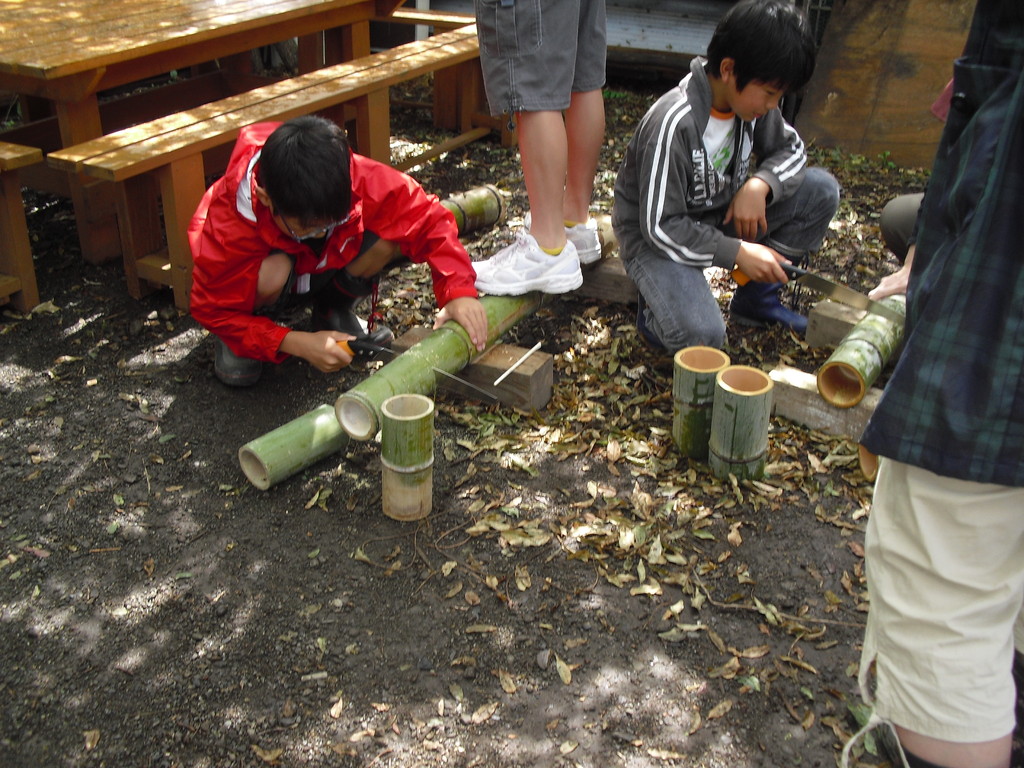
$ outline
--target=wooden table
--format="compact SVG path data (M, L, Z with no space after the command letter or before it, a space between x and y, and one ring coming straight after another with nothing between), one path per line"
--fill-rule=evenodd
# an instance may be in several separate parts
M150 101L146 111L105 119L98 94L103 91L210 62L247 71L251 49L299 37L299 70L304 71L370 54L369 20L391 14L403 0L22 0L0 3L0 89L23 96L23 105L40 98L51 104L59 131L56 146L48 146L29 125L1 135L6 140L36 146L46 151L70 146L155 116L154 109L166 114L181 109L181 93L189 91L187 81L178 88L179 96ZM103 261L121 254L113 206L83 178L67 184L74 203L83 254L90 263ZM201 98L195 88L191 98Z

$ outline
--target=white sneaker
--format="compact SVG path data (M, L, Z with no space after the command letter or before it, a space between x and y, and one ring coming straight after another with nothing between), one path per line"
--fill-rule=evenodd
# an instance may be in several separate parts
M584 223L577 224L571 227L565 227L566 238L573 243L576 248L580 263L586 265L597 261L602 257L597 221L592 216ZM531 215L528 211L524 220L524 227L529 233L531 224Z
M565 293L579 288L584 283L575 247L570 240L559 255L550 255L543 251L532 236L524 231L518 233L515 242L499 251L490 259L473 263L477 275L476 286L479 291L494 295L520 295L534 291L555 294Z

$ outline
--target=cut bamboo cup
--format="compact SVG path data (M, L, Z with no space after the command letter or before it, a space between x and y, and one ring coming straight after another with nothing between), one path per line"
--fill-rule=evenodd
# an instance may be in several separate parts
M331 405L325 404L245 444L239 449L238 456L243 471L252 484L265 491L278 482L307 467L333 453L340 451L349 441L349 437L341 428Z
M434 431L434 401L422 394L404 394L388 398L382 405L381 454L382 472L382 506L384 514L399 521L419 520L429 515L432 507L432 471L434 459L433 443Z
M817 372L816 380L819 393L825 400L836 407L847 408L857 405L864 397L902 341L904 325L877 314L868 314L852 328ZM905 315L905 296L891 296L881 303Z
M681 348L674 357L673 394L673 423L672 434L675 443L683 455L703 461L707 459L711 427L711 421L717 374L731 363L729 356L719 349L703 346Z
M337 398L335 405L337 421L349 436L357 440L370 440L381 428L381 404L390 397L399 394L432 394L436 388L436 371L454 374L462 369L480 353L470 341L467 333L459 324L449 321L367 378ZM488 319L487 349L515 323L536 311L543 298L543 293L533 292L522 296L486 296L481 299Z
M505 219L506 207L500 192L492 185L483 185L452 196L442 201L442 205L453 214L460 235L497 225Z
M773 382L767 373L749 366L733 365L717 373L709 445L709 463L714 475L722 480L732 473L738 480L763 478L767 454L769 421L772 404Z
M877 476L879 463L879 457L862 445L858 444L858 462L862 473L869 482L874 482Z

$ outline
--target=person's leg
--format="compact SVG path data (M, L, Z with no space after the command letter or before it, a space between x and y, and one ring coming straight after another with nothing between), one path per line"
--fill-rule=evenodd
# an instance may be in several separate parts
M519 137L519 149L531 215L530 233L541 247L549 251L560 251L566 243L563 206L566 189L566 178L569 154L566 124L561 112L554 111L518 112L517 121Z
M875 667L875 712L882 721L894 724L910 766L932 763L947 768L1005 768L1009 765L1016 695L1012 675L1016 625L1024 598L1024 489L959 481L886 459L881 462L865 542L867 573L871 602L861 664L861 684L867 696L868 671Z
M573 93L569 109L565 113L566 134L568 138L568 159L565 183L563 214L566 222L581 223L588 221L594 186L594 181L604 140L605 128L605 115L603 95L601 89L582 93Z
M707 346L721 348L725 340L725 325L717 302L712 293L702 269L683 265L653 254L643 254L636 257L624 259L624 266L642 296L637 319L638 329L652 345L659 343L671 354L688 346Z
M781 202L770 205L767 210L768 231L763 241L799 266L805 266L811 253L819 248L838 207L839 185L831 174L819 168L806 168L801 185L791 197ZM781 283L759 283L752 281L736 289L729 311L740 322L757 325L778 323L787 326L801 336L806 332L807 318L783 306L778 296L785 285Z
M908 251L910 237L912 236L920 206L923 199L923 193L901 195L891 200L884 206L880 216L879 224L881 237L886 246L896 257L900 264L904 263Z
M343 268L314 281L310 291L314 298L313 321L315 330L332 330L348 334L357 338L367 336L372 343L387 347L394 338L393 332L387 327L376 323L375 306L371 306L369 321L363 321L355 312L355 305L368 296L373 296L381 275L389 266L402 258L398 247L395 243L381 239L374 233L364 232L362 249L357 257Z

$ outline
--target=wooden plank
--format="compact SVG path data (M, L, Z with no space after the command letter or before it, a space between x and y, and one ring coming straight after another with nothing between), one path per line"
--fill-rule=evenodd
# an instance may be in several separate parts
M8 299L20 312L28 312L40 302L23 203L19 174L15 171L8 171L0 174L0 272L16 280L16 286L7 280L0 296Z
M84 172L108 180L121 180L131 174L144 172L172 159L174 154L207 149L215 144L233 140L242 125L310 113L434 71L442 64L451 66L479 55L479 44L474 31L457 30L349 62L267 85L190 110L154 120L50 153L46 160L51 166L70 172Z
M839 344L859 321L866 315L866 311L856 309L840 303L829 300L821 300L814 305L808 315L808 326L805 336L806 343L812 348L833 348Z
M882 390L875 388L870 389L860 403L850 408L837 408L823 399L818 392L815 375L781 364L769 374L774 384L774 414L796 423L828 434L844 436L859 440L882 394Z
M553 388L553 356L539 350L528 357L497 386L493 383L528 351L514 345L496 344L454 375L474 386L463 386L448 376L437 374L439 386L474 400L486 400L474 387L493 394L498 401L506 405L528 411L544 409L551 399ZM432 329L415 326L393 342L392 349L397 352L403 352L430 334Z
M11 171L40 162L42 158L42 152L39 148L4 142L0 142L0 171Z
M627 304L636 304L638 294L636 286L626 273L621 259L614 257L605 257L591 265L583 265L584 284L574 293L579 296Z
M902 166L931 167L943 124L929 112L932 104L952 75L952 62L963 50L974 4L973 0L847 0L834 5L818 56L816 69L800 108L796 126L804 140L872 157L883 154Z

